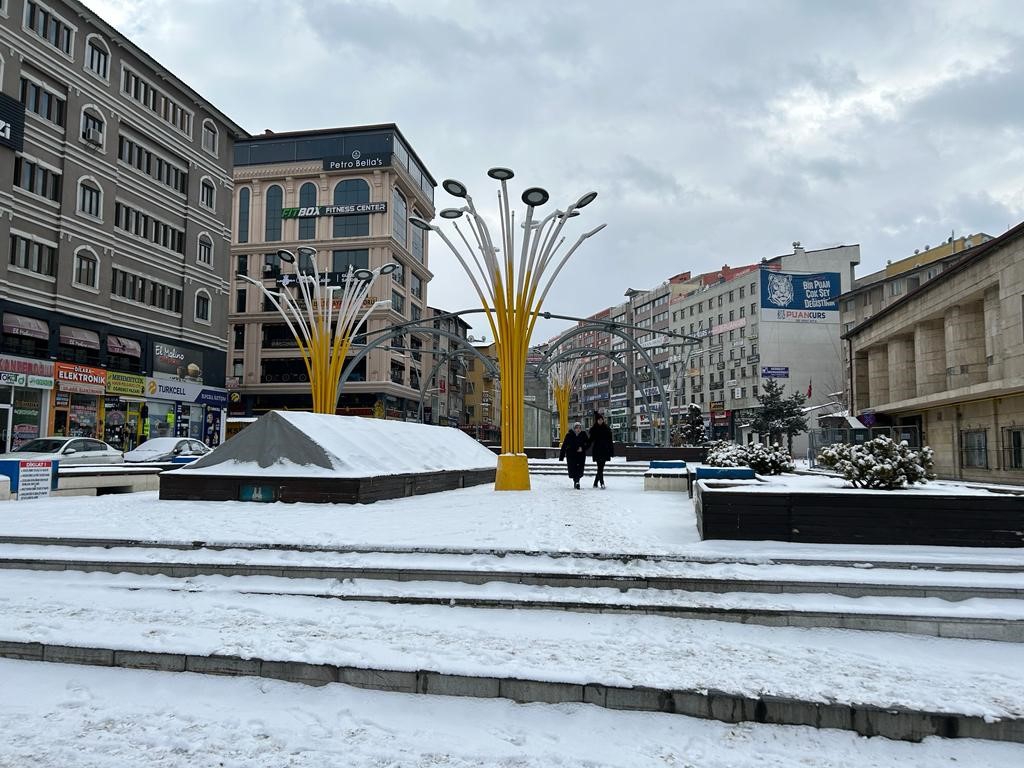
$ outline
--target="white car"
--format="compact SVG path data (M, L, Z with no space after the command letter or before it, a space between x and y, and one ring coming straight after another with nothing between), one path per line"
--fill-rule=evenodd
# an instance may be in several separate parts
M12 452L0 455L0 459L11 460L59 460L61 467L78 465L121 464L124 460L122 452L102 441L90 438L74 437L55 437L38 438L31 440Z
M200 458L212 450L199 440L187 438L161 437L148 440L132 450L125 453L123 458L127 462L169 462L182 463Z

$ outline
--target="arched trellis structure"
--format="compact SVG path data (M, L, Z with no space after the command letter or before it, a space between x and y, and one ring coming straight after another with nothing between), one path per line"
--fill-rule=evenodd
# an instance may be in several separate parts
M631 366L626 361L618 359L623 350L611 350L594 347L571 347L560 352L541 363L537 364L537 376L543 375L549 367L561 361L578 357L606 357L623 369L627 377L632 383L635 389L640 391L648 411L650 413L652 403L644 388L639 386L640 382L636 378Z
M452 358L476 353L476 356L484 361L485 368L491 373L494 378L498 380L498 367L494 360L480 353L473 347L462 346L454 350L448 350L444 355L440 355L433 366L429 377L423 377L419 398L418 421L422 423L423 419L424 403L427 390L427 384L435 378L441 366Z
M569 329L550 344L542 359L540 365L551 359L559 348L579 335L595 331L603 332L625 341L635 352L639 353L651 372L658 391L664 412L662 417L664 434L664 445L669 445L671 429L669 417L670 405L665 388L657 373L657 367L646 348L638 343L632 336L623 331L627 330L638 329L634 326L621 324L610 321L594 322L590 321ZM643 333L653 333L666 337L680 339L679 344L694 344L700 342L696 338L668 331L653 331L648 328L642 328ZM635 379L631 378L634 382L634 388L636 388ZM642 394L647 397L641 386Z

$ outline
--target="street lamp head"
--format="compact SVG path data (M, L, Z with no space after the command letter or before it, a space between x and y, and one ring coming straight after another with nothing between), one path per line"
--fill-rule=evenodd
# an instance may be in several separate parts
M446 208L441 211L439 215L443 218L450 220L460 218L463 214L463 210L455 208Z
M289 263L294 263L296 259L294 255L289 250L285 249L278 249L277 254L280 260Z
M375 275L371 270L362 268L354 271L353 275L357 280L364 281L368 281L373 279Z
M532 187L525 190L522 194L521 199L527 205L535 207L543 205L549 200L549 193L542 188L536 187Z
M570 218L579 216L580 214L578 210L574 210L567 214L563 212L558 214L558 218L566 218L566 217Z
M317 254L317 249L307 246L301 246L297 248L297 252L301 255L305 255L314 256Z
M599 193L592 191L585 194L575 203L574 208L578 209L585 207L594 201Z
M447 179L442 182L442 186L446 192L453 196L461 198L465 198L468 193L466 186L457 180L451 179Z
M379 269L379 274L384 275L390 274L401 269L400 264L393 262L382 265Z
M502 167L495 167L488 170L487 174L490 177L497 180L504 181L508 180L514 177L514 173L511 169Z
M428 222L419 217L413 216L409 218L409 222L415 227L422 230L426 231L430 231L432 227Z

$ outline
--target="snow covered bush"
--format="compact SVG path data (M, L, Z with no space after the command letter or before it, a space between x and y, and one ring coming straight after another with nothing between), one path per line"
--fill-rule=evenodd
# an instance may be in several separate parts
M709 466L726 467L751 467L758 475L774 475L795 471L795 466L788 452L776 443L770 446L755 443L746 446L724 441L717 441L710 446L704 463Z
M836 471L855 487L882 489L888 490L905 488L909 485L934 478L932 448L925 446L919 452L910 449L906 440L898 443L887 437L877 437L860 445L834 444L823 449L817 458L818 464Z

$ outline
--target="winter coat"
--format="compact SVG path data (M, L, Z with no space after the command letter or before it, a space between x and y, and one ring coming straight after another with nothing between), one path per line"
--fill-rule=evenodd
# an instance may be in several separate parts
M595 424L590 429L589 436L591 447L591 453L594 460L603 462L607 461L615 455L613 438L611 430L607 423Z
M590 444L589 436L586 432L581 430L578 436L575 430L570 430L564 439L560 450L559 459L567 461L567 471L570 477L577 480L583 476L586 459L586 451Z

